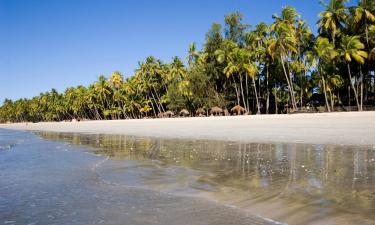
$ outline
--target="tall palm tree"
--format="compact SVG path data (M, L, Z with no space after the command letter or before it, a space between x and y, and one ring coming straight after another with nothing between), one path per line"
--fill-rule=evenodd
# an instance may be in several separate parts
M188 58L188 63L189 67L192 67L193 63L198 59L199 55L199 54L196 49L196 45L195 42L193 42L189 45Z
M239 90L236 82L234 76L238 71L239 70L237 66L235 65L233 55L233 50L239 46L231 40L225 40L222 44L222 48L215 51L215 55L219 63L224 64L226 65L223 71L227 78L232 78L236 93L237 104L240 105L240 99Z
M333 43L329 42L328 38L319 37L316 41L314 48L314 53L316 54L317 58L317 64L318 68L317 71L321 81L324 95L327 109L330 113L331 110L330 105L328 102L327 89L326 80L325 80L327 68L337 56L338 54L335 50Z
M345 2L347 2L347 0L329 0L331 1L327 4L326 2L322 1L320 2L326 7L325 11L324 11L319 14L320 18L318 22L319 27L319 33L321 34L325 32L329 34L334 46L336 46L336 37L343 27L348 17L347 9L345 6Z
M169 66L169 68L167 76L167 81L170 82L174 80L180 80L184 77L185 77L187 72L185 67L183 63L180 58L174 56L173 61Z
M375 21L375 2L372 0L360 0L357 6L351 8L352 15L352 19L355 30L356 33L360 33L361 37L363 32L366 46L366 51L371 55L370 36L370 27ZM368 90L369 82L367 81L371 81L371 64L369 61L364 69L366 71L363 77L361 72L361 76L360 82L361 88L361 108L363 103L363 90L364 84L366 89L366 94ZM366 95L366 101L367 99L367 94Z
M98 100L101 102L101 105L98 105L101 110L104 111L105 108L109 106L109 104L108 100L110 97L111 92L109 86L105 77L103 76L105 75L100 75L98 79L94 85L94 90Z
M354 9L354 23L357 25L364 24L365 29L365 33L366 41L367 45L369 45L369 25L371 22L375 22L375 16L373 11L371 10L375 10L374 7L375 4L370 0L360 0L358 6L357 5Z
M255 29L247 34L246 39L246 45L245 47L248 52L251 53L250 62L250 66L247 74L252 78L253 88L256 90L255 78L258 74L259 76L263 73L265 73L265 80L266 84L265 85L267 98L266 96L266 113L268 113L269 103L269 64L270 58L266 50L268 46L269 30L268 25L262 22L257 25ZM257 113L260 113L260 108L259 101L261 85L261 79L258 79L259 87L259 95L257 91L256 96L257 103ZM247 78L246 81L246 91L248 90L247 85ZM255 64L256 68L253 67Z
M114 89L118 90L121 86L123 82L123 78L122 74L118 71L114 71L109 79L109 83Z
M271 30L275 37L269 40L269 45L267 50L274 60L276 57L280 60L287 83L293 110L298 111L297 107L294 90L293 83L293 78L291 72L287 70L288 60L292 54L298 53L297 45L296 32L295 33L296 28L295 24L298 20L299 15L293 7L288 6L283 8L281 17L274 15L275 22L271 26Z
M351 86L354 93L355 98L358 109L358 110L362 110L359 103L358 95L356 89L352 80L352 75L351 71L350 64L354 58L354 61L360 64L364 64L365 63L365 59L369 57L366 51L364 51L365 47L365 45L360 41L360 37L358 36L345 36L347 35L343 36L338 52L344 62L346 63L348 72L349 80Z
M242 66L245 72L252 80L252 82L254 93L256 100L257 110L257 114L260 114L260 106L258 93L256 84L255 79L259 72L258 73L258 68L255 62L250 59L252 58L247 51L241 54L243 54L244 62L243 61Z

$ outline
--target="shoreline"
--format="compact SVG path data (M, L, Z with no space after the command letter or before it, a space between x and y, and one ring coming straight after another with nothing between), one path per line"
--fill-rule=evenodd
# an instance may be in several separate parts
M104 134L119 134L144 137L169 138L196 139L202 139L228 141L263 143L293 143L316 144L363 145L375 146L375 112L369 111L364 112L342 112L307 114L289 114L267 115L234 116L222 117L198 117L176 118L117 120L90 121L72 122L51 122L29 123L0 124L0 128L17 130L32 131L66 132L75 133Z

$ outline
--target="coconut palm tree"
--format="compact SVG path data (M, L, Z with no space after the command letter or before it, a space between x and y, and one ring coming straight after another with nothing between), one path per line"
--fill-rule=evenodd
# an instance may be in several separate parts
M239 105L240 103L240 97L239 90L237 86L237 83L234 76L238 71L239 69L235 63L234 62L233 53L234 49L238 47L238 45L232 41L230 40L225 40L222 44L222 45L221 49L216 50L215 53L217 59L219 63L224 64L226 65L223 71L227 78L232 78L236 93L237 104Z
M123 82L123 78L122 74L118 71L114 71L109 79L109 83L111 86L112 87L117 90L120 88Z
M351 7L352 19L353 26L356 33L365 37L362 39L366 45L366 51L371 54L370 32L370 28L371 24L374 24L375 20L375 5L374 1L368 0L360 0L357 6ZM363 104L363 89L365 84L366 94L366 101L367 99L368 87L371 86L368 81L371 81L371 64L369 61L364 68L364 74L361 73L361 83L360 81L361 89L360 95L361 97L361 108Z
M175 80L180 80L184 77L185 77L187 72L183 63L180 58L174 56L173 61L169 66L168 74L167 75L166 79L168 82L169 83Z
M247 74L252 79L252 83L254 91L254 93L256 100L257 110L257 114L260 114L260 107L259 98L256 85L255 78L258 74L258 70L257 65L249 60L248 62L243 64L243 67ZM246 55L245 57L247 58Z
M294 90L293 83L293 78L290 70L289 72L286 67L289 67L289 63L288 60L292 54L296 54L298 52L297 47L297 41L295 33L295 24L299 15L293 7L288 6L288 7L283 8L281 17L274 15L275 22L271 26L271 30L275 37L270 39L267 51L273 59L278 58L281 63L287 84L293 109L293 110L297 111L297 107Z
M369 44L369 24L375 22L375 17L374 12L375 8L375 4L373 1L369 0L360 0L358 6L354 6L354 24L359 25L363 24L365 28L365 32L366 42L368 46Z
M189 45L188 58L188 63L189 67L192 67L193 65L193 63L195 63L199 56L199 52L197 52L196 47L196 46L195 42L193 42Z
M337 36L344 26L345 22L346 22L348 17L347 9L345 6L345 2L348 0L330 0L329 4L321 0L321 2L326 8L324 11L319 14L320 18L318 22L319 27L320 25L319 32L320 34L325 33L329 34L332 42L335 47L336 45L336 38Z
M319 37L316 41L314 48L313 55L314 53L317 57L317 71L319 76L321 80L321 86L322 86L325 99L326 106L329 113L331 110L329 102L328 104L327 88L325 79L327 68L337 56L338 54L335 50L333 43L329 42L328 38Z
M354 61L360 64L364 64L366 59L368 58L368 55L366 51L364 51L365 47L363 43L360 41L360 37L358 36L348 36L346 35L342 37L342 40L339 47L338 52L342 60L346 63L348 72L349 80L351 86L353 91L357 106L359 111L362 110L359 103L358 95L356 89L352 80L352 75L350 65L354 58Z

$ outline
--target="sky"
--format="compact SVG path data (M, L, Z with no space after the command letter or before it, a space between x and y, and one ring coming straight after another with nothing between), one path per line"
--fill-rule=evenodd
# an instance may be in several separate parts
M152 55L166 62L170 61L174 55L186 59L189 43L196 42L200 47L203 43L206 33L213 22L223 23L224 15L237 11L241 12L244 16L244 23L255 25L262 21L272 23L272 14L276 13L280 14L282 7L292 5L298 10L315 31L318 13L323 9L318 0L138 0L0 0L0 105L6 97L14 100L24 97L29 98L54 88L61 92L70 86L85 85L92 83L102 74L108 77L113 71L118 70L126 77L131 75L137 67L139 61L143 61L147 56Z

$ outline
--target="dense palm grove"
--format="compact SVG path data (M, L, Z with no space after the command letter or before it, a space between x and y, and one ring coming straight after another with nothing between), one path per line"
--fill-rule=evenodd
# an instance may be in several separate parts
M263 23L253 26L243 23L243 16L238 12L225 16L224 25L214 23L206 35L206 39L202 49L198 51L194 43L190 44L186 66L180 58L176 57L168 64L151 56L141 62L133 75L125 79L121 73L116 71L108 78L102 76L93 84L87 87L81 86L67 88L63 94L53 89L30 99L20 99L16 101L6 100L0 109L0 122L41 121L57 121L74 119L119 119L168 116L180 113L194 115L206 115L236 106L250 113L279 113L318 110L322 111L345 110L363 110L366 105L373 105L375 101L374 75L375 71L375 0L360 0L356 6L348 7L346 0L332 0L328 3L323 3L326 10L320 13L318 34L315 36L296 10L290 6L284 7L280 15L273 15L273 23L269 25Z

